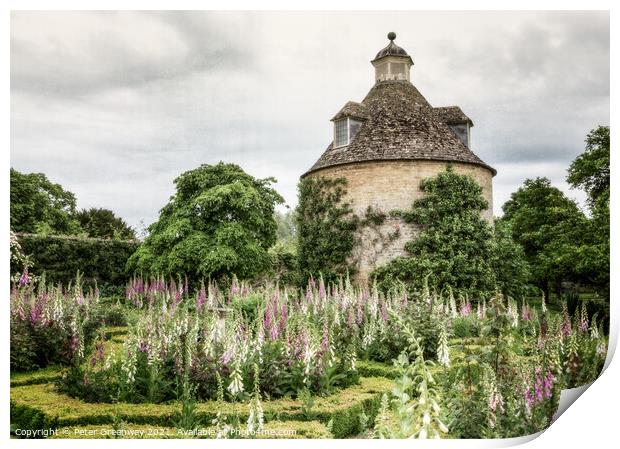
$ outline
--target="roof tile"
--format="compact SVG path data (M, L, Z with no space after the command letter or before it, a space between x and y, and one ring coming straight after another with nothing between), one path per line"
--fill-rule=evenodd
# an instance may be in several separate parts
M352 142L346 147L333 148L331 143L311 169L302 176L326 167L357 162L379 160L434 160L470 163L488 168L495 175L496 171L484 162L462 143L440 116L439 108L433 109L427 101L409 81L383 81L375 84L361 103L348 102L333 120L346 116L347 111L363 111L366 115L366 120ZM449 107L451 114L457 110ZM457 106L461 114L468 119Z

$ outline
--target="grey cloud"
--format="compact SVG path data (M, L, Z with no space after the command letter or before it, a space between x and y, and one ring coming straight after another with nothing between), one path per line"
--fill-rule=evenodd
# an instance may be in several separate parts
M173 191L173 180L182 172L203 163L236 162L254 176L278 178L276 187L292 207L296 202L296 183L330 142L332 130L329 120L347 100L361 101L373 84L373 72L369 61L386 43L386 31L397 31L397 42L414 57L413 82L434 106L458 104L474 121L472 148L484 160L499 170L494 180L495 212L526 177L547 176L581 202L582 193L569 190L564 181L569 162L583 150L583 140L589 129L609 121L609 26L607 13L423 12L152 12L14 13L11 22L11 165L21 171L40 171L77 194L79 207L101 206L113 209L133 225L152 222Z
M229 40L230 33L222 30L220 23L208 14L198 13L190 15L178 12L142 13L122 12L14 12L14 28L18 29L11 36L11 89L37 92L50 95L71 96L90 94L104 89L141 87L149 83L183 77L193 72L214 71L240 67L241 61L246 66L252 64L252 55L236 42ZM71 34L71 27L78 24L79 28ZM55 30L66 28L55 35Z

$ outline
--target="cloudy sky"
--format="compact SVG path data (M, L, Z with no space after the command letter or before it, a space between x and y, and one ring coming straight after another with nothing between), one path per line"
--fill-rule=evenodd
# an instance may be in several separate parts
M77 195L78 206L110 208L132 225L153 222L173 191L173 178L203 163L234 162L256 177L276 176L277 188L290 206L295 206L297 178L312 165L332 139L331 118L347 100L361 101L374 82L370 60L387 42L387 31L397 32L397 42L414 57L413 82L433 106L459 105L473 120L472 150L499 172L494 179L494 212L501 215L501 206L527 177L546 176L576 200L583 201L583 193L569 190L564 181L569 162L583 150L583 141L589 129L609 122L609 17L607 13L577 12L388 12L384 13L318 12L247 13L239 12L13 12L11 22L11 165L22 172L41 172Z

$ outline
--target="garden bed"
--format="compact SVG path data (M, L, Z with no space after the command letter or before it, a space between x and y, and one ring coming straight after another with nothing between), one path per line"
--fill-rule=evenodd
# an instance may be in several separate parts
M172 427L176 416L181 409L181 403L151 404L106 403L92 404L56 392L53 383L32 383L11 387L11 421L14 427L25 428L65 428L101 426L110 425L119 420L132 425L144 425L167 428ZM382 394L391 390L392 380L380 377L367 377L361 379L359 384L344 389L330 396L314 398L314 406L304 413L301 401L289 399L265 401L263 407L267 423L274 427L278 423L318 422L325 426L330 424L331 432L316 426L289 424L287 428L294 426L297 431L297 436L306 434L308 438L316 438L316 434L329 434L337 438L343 438L361 433L360 415L365 414L369 419L373 419L377 412ZM219 403L215 401L197 403L197 417L203 422L211 422L216 416L218 411L226 415L237 414L243 423L247 418L248 403ZM44 371L51 375L52 369Z

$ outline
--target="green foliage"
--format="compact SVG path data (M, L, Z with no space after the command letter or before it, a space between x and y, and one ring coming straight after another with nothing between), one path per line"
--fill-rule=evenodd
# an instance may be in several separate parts
M514 240L522 246L531 270L531 281L544 291L547 298L549 297L549 282L558 287L563 280L579 281L581 273L576 263L580 258L580 246L587 237L588 221L574 201L568 198L558 189L552 186L547 178L526 179L523 186L519 188L503 206L504 215L501 220L509 223Z
M61 283L67 285L75 278L76 272L80 271L83 275L82 280L85 286L94 286L95 281L100 287L113 286L123 286L129 278L124 268L127 261L140 245L139 241L131 241L109 240L62 236L22 234L17 236L23 251L29 258L32 263L31 273L38 275L45 274L48 281L54 284ZM11 272L19 272L20 268L12 261Z
M274 215L277 225L276 238L277 236L277 242L285 246L296 246L297 236L297 224L295 216L295 212L291 210L287 210L284 214L276 211Z
M483 368L477 356L471 353L466 355L463 363L451 367L440 379L445 393L447 406L450 416L449 428L452 435L457 438L483 438L488 435L489 429L487 418L487 398L482 387L482 376Z
M79 225L74 216L76 205L76 199L73 193L66 191L60 185L50 182L44 174L40 173L23 174L11 167L10 174L10 221L11 229L16 232L62 234L73 234L79 232Z
M574 188L583 188L588 195L588 203L591 215L586 232L589 237L585 243L579 248L578 260L578 270L586 276L588 283L592 284L604 298L609 298L610 254L610 212L609 208L610 192L610 127L600 126L588 134L586 141L586 150L571 163L568 172L567 182Z
M132 240L136 239L135 231L130 226L126 224L122 218L118 217L109 209L97 208L91 208L89 209L83 209L76 214L76 218L80 224L83 231L88 237L99 238L112 238L122 240Z
M357 363L357 369L361 377L381 377L391 379L397 377L398 373L396 369L390 364L369 360L359 360Z
M604 205L600 203L607 203L608 208L610 189L610 130L609 126L600 126L590 132L586 139L586 150L572 162L568 170L567 182L574 188L581 188L585 190L588 195L589 202L592 209Z
M395 381L392 391L392 408L399 426L395 431L391 431L383 424L386 405L383 398L382 415L379 420L380 425L378 430L383 438L439 438L444 434L448 433L448 427L442 422L441 398L433 375L431 371L434 364L424 359L423 350L420 339L416 337L414 330L404 322L399 321L408 342L408 346L400 355L394 363L400 374ZM394 315L395 320L400 320L399 315Z
M273 280L283 286L297 286L301 283L299 277L298 259L296 246L289 244L284 244L279 242L269 249L269 254L271 258L271 267L270 274Z
M400 215L409 223L413 223L422 229L418 237L405 245L408 255L394 259L386 265L375 270L373 274L377 279L382 290L388 290L399 282L404 282L412 290L420 290L427 278L430 287L439 290L450 287L457 293L476 294L480 296L489 295L493 289L495 280L491 264L493 252L492 237L492 229L480 214L489 206L482 196L482 189L473 178L456 173L449 167L434 178L425 179L421 184L421 190L426 194L423 198L416 200L410 211L401 211Z
M492 255L492 261L493 271L495 276L497 289L506 297L521 298L527 293L527 285L530 274L530 269L526 260L523 249L520 245L513 240L509 222L499 220L495 220L494 227L494 233Z
M11 321L11 329L10 344L11 348L10 355L10 364L12 369L27 371L34 370L40 367L38 361L41 358L38 353L39 346L36 339L32 334L31 328L25 322Z
M174 422L176 428L190 431L194 430L201 425L201 420L197 417L196 402L192 397L191 388L186 382L184 388L184 392L181 403L181 410Z
M452 331L455 337L460 338L466 338L477 337L480 331L478 321L471 316L459 316L453 319L452 326Z
M97 292L90 290L85 294L82 287L80 275L66 288L47 284L45 278L41 277L36 286L32 283L13 286L10 297L11 350L10 355L12 371L25 371L56 364L73 365L81 363L91 352L91 344L102 326L106 324L124 324L126 316L119 310L121 306L112 306L100 303Z
M196 169L188 171L175 179L176 191L168 203L160 212L159 220L149 227L150 234L144 243L128 262L128 267L132 270L151 274L186 275L191 279L211 278L217 279L234 274L243 279L255 277L269 268L270 258L267 251L276 241L277 224L274 219L274 206L284 200L270 185L276 181L272 178L257 179L247 174L237 165L220 162L216 165L203 165Z
M32 407L25 405L17 404L12 401L10 401L10 408L11 432L13 435L13 429L20 429L20 431L31 431L33 434L31 438L44 438L45 436L42 432L49 432L56 429L58 426L58 420L56 417L52 417ZM25 438L22 434L17 436L21 438Z
M299 268L303 283L310 277L318 278L321 274L327 284L338 281L338 277L354 271L353 267L349 260L356 242L355 233L359 225L359 218L353 213L349 203L344 200L347 182L345 178L333 178L305 178L298 184L299 202L296 215L298 238L298 252Z
M91 427L104 424L109 425L120 419L129 425L144 424L150 426L173 426L178 419L182 403L178 401L161 404L102 403L96 404L83 402L58 393L51 384L42 384L11 388L12 411L11 416L13 425L24 428L47 428L36 424L31 427L23 427L24 419L17 413L18 409L26 409L37 413L41 419L55 423L52 427L87 426ZM313 421L306 421L300 409L300 403L287 398L267 401L263 404L265 416L270 418L264 428L281 429L300 429L298 436L315 437L329 437L330 433L325 431L324 425L331 421L335 438L345 438L359 434L362 430L359 416L363 413L372 421L376 415L379 407L380 395L390 389L391 381L378 378L361 379L361 385L356 385L326 398L317 397L312 412ZM235 416L242 423L248 419L247 409L236 404L222 401L196 402L195 416L200 422L211 423L218 415L231 417ZM317 420L324 424L319 426Z

